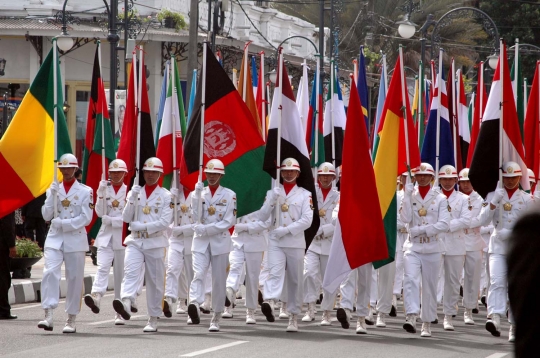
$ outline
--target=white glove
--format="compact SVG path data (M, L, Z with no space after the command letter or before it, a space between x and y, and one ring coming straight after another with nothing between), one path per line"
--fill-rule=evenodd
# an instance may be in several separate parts
M318 232L317 230L316 236L319 236L323 234L323 230L322 227L319 227Z
M505 189L503 188L499 188L497 189L496 189L492 198L491 203L492 204L496 206L498 205L504 196L505 192Z
M414 184L410 183L406 183L408 184L405 184L405 194L410 195L413 193L414 188Z
M147 229L146 224L142 223L139 221L135 221L130 223L130 230L133 231L144 231Z
M203 191L204 187L204 183L202 182L197 182L195 186L195 191L199 193Z
M106 215L103 215L101 219L103 224L106 225L110 225L112 224L112 220L110 216Z
M424 226L417 226L409 229L409 230L411 237L416 237L421 235L426 234L426 231Z
M54 181L51 184L49 189L50 189L51 194L55 195L58 191L59 190L59 186L58 182Z
M193 229L197 236L202 236L206 235L206 230L205 225L201 224L196 224Z
M103 197L106 193L107 187L109 182L105 180L101 180L98 187L97 192L98 196Z
M131 189L131 194L129 202L134 203L137 199L138 195L140 194L141 188L139 185L134 185Z
M58 217L52 219L51 223L51 227L58 229L62 227L62 219Z
M243 231L247 231L248 229L248 224L243 223L239 223L235 225L235 229L234 230L238 233Z
M182 233L183 235L183 230L181 226L174 226L172 229L172 235L175 237L177 237L181 235Z
M177 188L171 188L170 191L171 195L176 198L178 197L178 194L179 192Z
M279 227L275 229L270 234L277 238L279 239L280 238L291 232L285 227Z
M278 187L274 187L276 188L273 188L270 194L268 199L271 204L275 204L280 195L280 190Z

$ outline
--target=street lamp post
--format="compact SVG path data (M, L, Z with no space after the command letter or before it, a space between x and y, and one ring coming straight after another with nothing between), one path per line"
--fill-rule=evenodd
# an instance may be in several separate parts
M58 48L64 52L66 52L72 48L73 44L73 40L69 35L67 31L67 24L66 7L68 0L65 0L63 5L62 12L62 23L61 32L60 36L57 37L57 44Z

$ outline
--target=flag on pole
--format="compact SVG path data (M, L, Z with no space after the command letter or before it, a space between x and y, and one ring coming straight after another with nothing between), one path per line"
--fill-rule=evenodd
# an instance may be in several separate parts
M256 65L255 56L251 56L251 70L252 78L253 94L253 98L256 98L258 87L259 82L258 77L258 73Z
M108 114L107 103L101 72L101 68L100 43L98 42L95 53L87 118L86 139L85 137L82 172L83 174L82 183L92 188L94 194L93 203L96 199L95 195L98 189L100 180L107 177L108 166L109 162L115 159L114 142ZM90 224L86 227L87 232L91 239L96 239L102 221L100 220L94 211ZM105 167L103 167L103 148L105 155Z
M170 61L167 61L165 66L163 79L161 89L160 95L160 99L158 111L156 127L155 146L157 149L159 138L161 125L165 107L165 103L167 96L169 81L169 75L170 77L169 71Z
M226 175L221 179L221 185L234 191L237 195L238 211L237 217L243 216L260 209L263 203L267 191L271 186L271 177L262 170L265 146L264 142L249 110L223 68L216 60L211 51L207 51L206 64L205 105L204 124L204 145L203 166L211 159L219 159L224 163ZM202 110L202 93L203 83L198 83L193 115L184 140L184 153L181 166L181 182L188 190L193 190L198 180L199 168ZM252 93L251 87L248 92Z
M264 80L265 76L264 69L264 52L260 53L259 85L257 86L256 101L257 109L261 123L261 131L263 135L263 140L266 141L267 134L268 130L268 103L266 93L267 89Z
M248 60L248 47L249 43L247 43L245 47L244 54L242 59L242 63L240 71L240 75L238 83L238 91L241 97L245 103L251 114L252 120L256 126L259 132L259 136L261 136L261 125L253 92L253 88L251 70L251 66Z
M36 76L2 138L0 140L0 172L2 176L3 183L10 183L0 186L0 217L7 215L44 193L53 181L54 171L54 162L64 154L72 152L65 116L62 109L63 99L60 70L58 63L54 64L53 51L57 51L54 41L53 47L43 62ZM57 114L57 138L58 158L54 158L54 113L55 109ZM54 103L53 89L56 85L57 91L57 103ZM57 78L53 76L54 66L56 66Z
M188 109L187 124L189 124L193 111L193 107L197 91L197 69L194 69L193 72L191 86L190 92L189 99Z
M338 216L326 269L324 275L323 288L329 292L335 292L345 277L354 269L368 263L388 258L388 252L381 213L379 210L374 210L379 204L374 173L369 152L370 148L367 130L363 123L363 113L359 95L353 77L347 116L347 134L344 139L341 184L341 193ZM364 205L357 200L360 196L371 205ZM358 235L358 227L362 227L362 235Z
M471 132L471 137L468 154L467 155L467 163L466 165L469 169L472 162L472 159L481 125L483 114L485 110L487 102L487 98L486 87L484 82L483 69L484 63L480 62L478 66L478 84L477 84L474 108L472 119Z
M280 160L290 157L295 159L299 162L301 171L297 181L297 185L311 192L312 198L316 198L315 184L310 165L310 159L306 144L305 137L300 120L293 93L286 69L283 65L283 74L278 73L273 99L266 149L264 157L264 170L276 179L277 167L282 164L277 162L277 140L281 140ZM306 248L308 248L319 227L320 219L318 215L313 215L312 226L305 231ZM313 200L314 213L318 212L317 200ZM278 126L281 126L281 138L278 138ZM277 97L280 93L282 97L280 101ZM281 108L278 107L281 101Z
M458 170L459 171L465 167L467 159L470 142L469 110L466 101L465 90L461 68L457 72L456 110L456 114L459 132L458 140L459 152L461 154L458 158L458 163L456 163Z
M525 155L527 167L533 171L537 179L540 178L540 99L540 61L537 61L536 68L531 90L528 104L525 118L524 129L525 136L524 140L525 148Z
M449 70L446 92L447 94L449 118L450 122L450 129L452 142L452 148L453 162L458 172L463 168L460 160L461 156L461 148L459 144L459 134L460 132L458 116L458 99L457 97L455 63L454 59L452 57L451 66ZM445 164L439 164L439 168Z
M516 39L514 61L510 73L514 99L516 107L521 138L523 138L524 134L524 123L526 102L524 100L524 82L522 70L522 67L519 49L519 39Z
M304 132L305 134L307 131L307 125L309 116L310 104L309 88L308 75L308 68L305 59L302 65L303 69L303 74L299 84L298 95L296 102L300 116Z
M342 161L343 139L345 129L346 119L345 109L342 97L341 89L336 74L335 66L334 69L333 76L331 76L331 81L333 81L333 86L329 86L329 88L324 115L324 125L323 129L325 158L326 162L333 163L336 167L340 166ZM333 139L332 136L332 124L333 126Z
M526 173L527 169L519 127L519 123L514 100L508 65L505 44L501 43L503 55L499 60L493 79L492 85L482 122L470 169L469 176L472 184L476 191L483 197L496 189L499 176L500 165L498 156L500 145L502 145L502 163L513 161L520 165L522 173ZM521 175L521 186L523 190L529 190L528 175ZM503 123L502 143L499 143L499 130L501 119ZM501 79L501 65L503 77Z
M306 142L310 156L311 167L317 167L325 161L325 146L323 132L323 114L322 110L323 106L323 102L322 97L323 89L322 85L318 79L319 68L317 68L314 80L314 86L312 90L309 108L306 136ZM318 94L315 86L319 87ZM319 109L317 112L317 100ZM315 84L318 81L318 85Z
M378 142L378 136L377 134L383 113L384 105L386 99L387 91L387 76L386 59L386 55L383 55L383 66L381 70L381 76L379 86L378 98L376 116L373 131L374 134L371 139L372 141L372 157L374 160L373 153L375 152L375 148Z
M417 140L409 105L408 94L405 98L405 107L402 98L402 86L407 86L402 82L400 74L402 63L399 57L389 87L377 134L376 145L373 155L373 164L381 213L383 220L387 250L387 259L373 263L376 269L393 261L395 257L397 232L397 211L396 178L408 170L406 153L405 116L407 120L409 151L409 159L410 167L414 168L420 165L420 154L416 144Z
M184 110L183 99L180 83L180 77L176 61L173 56L171 67L171 78L168 82L168 87L163 114L163 116L160 120L161 124L159 134L159 139L156 152L156 156L162 160L164 173L160 178L160 185L168 189L172 187L173 171L179 169L183 151L182 148L182 140L186 131L186 122ZM176 154L173 156L173 139L175 143L174 149ZM173 157L175 158L176 162L174 162Z
M368 133L368 137L370 132L369 106L368 89L367 78L364 51L364 46L360 46L359 60L358 69L358 74L357 89L362 107L362 111L364 118L365 123Z

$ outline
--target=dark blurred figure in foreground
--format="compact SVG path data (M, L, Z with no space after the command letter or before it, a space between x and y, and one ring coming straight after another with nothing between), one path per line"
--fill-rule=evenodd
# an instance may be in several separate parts
M539 339L540 335L540 312L536 309L540 291L540 204L535 204L533 209L517 221L509 238L507 262L508 266L508 288L511 309L514 317L516 329L515 352L515 358L538 357L540 345Z
M9 303L8 294L11 285L10 266L10 257L16 257L17 252L15 244L15 213L11 213L0 218L0 320L13 319L17 319L16 315L11 314L11 307Z

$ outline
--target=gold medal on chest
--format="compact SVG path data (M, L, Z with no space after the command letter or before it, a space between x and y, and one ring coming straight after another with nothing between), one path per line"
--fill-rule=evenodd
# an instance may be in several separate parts
M512 207L513 207L512 204L511 204L507 202L507 204L506 202L503 206L504 211L511 211Z
M182 204L180 207L182 213L187 213L188 211L188 206L186 204Z
M146 215L150 214L151 210L149 206L147 205L145 205L142 210L145 215L146 213Z
M111 203L113 208L117 208L119 206L120 202L115 199L116 200L111 201L113 202Z
M326 215L326 210L324 209L319 209L319 216L321 217L325 217Z
M62 199L61 203L64 208L66 208L70 206L70 200L68 200L67 198L63 200Z
M288 212L289 208L289 205L286 203L285 203L281 205L281 211L284 212Z
M427 214L427 210L423 207L419 209L418 212L419 216L422 217L426 216Z
M208 210L208 214L210 215L214 215L216 212L216 208L212 205L206 210Z

